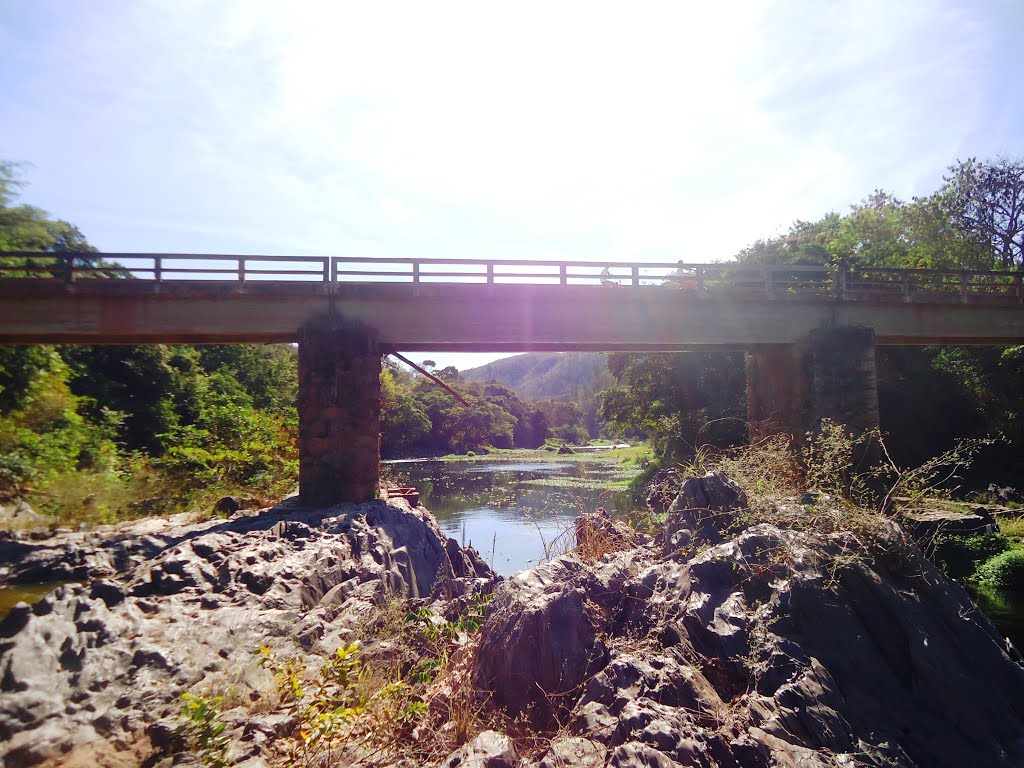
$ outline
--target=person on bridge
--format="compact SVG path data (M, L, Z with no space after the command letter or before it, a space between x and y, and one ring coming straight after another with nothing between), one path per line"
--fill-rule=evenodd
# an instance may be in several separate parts
M611 279L611 272L610 265L606 265L600 276L601 286L618 286L619 283Z
M683 261L679 260L677 264L677 269L674 276L678 288L688 291L693 291L697 290L697 282L695 276L694 269L685 265Z

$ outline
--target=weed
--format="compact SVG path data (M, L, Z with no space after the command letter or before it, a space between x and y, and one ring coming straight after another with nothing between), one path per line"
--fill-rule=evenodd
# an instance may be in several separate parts
M1010 543L1001 533L975 536L961 536L951 535L938 537L931 554L933 560L946 575L959 579L971 578L980 564L1009 549Z
M229 764L227 754L229 740L225 734L226 724L222 721L220 705L222 701L220 697L208 697L187 692L182 697L184 704L179 716L183 721L176 731L187 738L190 748L205 768L226 768Z
M451 675L452 658L468 646L468 637L478 630L484 621L490 596L475 595L467 601L465 609L449 621L425 607L411 608L408 602L393 596L361 629L371 641L366 652L356 641L339 648L316 669L300 658L280 659L265 645L256 650L260 665L272 672L279 699L298 724L294 733L276 744L285 766L318 766L330 764L386 765L404 757L419 762L445 754L478 730L482 705L466 676ZM443 674L448 682L443 706L433 707L434 690Z
M991 586L1006 590L1024 590L1024 550L1013 549L996 555L987 561L978 569L977 574L979 581Z
M999 527L1002 534L1011 539L1020 539L1024 538L1024 517L1001 517L999 520Z

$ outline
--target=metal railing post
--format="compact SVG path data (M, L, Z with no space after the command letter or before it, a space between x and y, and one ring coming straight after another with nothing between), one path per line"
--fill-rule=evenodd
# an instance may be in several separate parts
M774 278L774 269L771 267L764 267L762 271L766 298L772 302L775 298L773 276Z
M632 278L632 283L634 287L639 287L640 284L639 267L634 265L631 270Z
M323 257L323 261L322 278L324 283L328 284L332 282L331 257Z
M488 262L486 266L487 274L487 285L494 285L494 264L489 262Z
M705 278L703 265L698 265L695 270L695 275L698 293L702 294L705 290Z
M561 264L559 268L560 270L560 285L565 286L567 285L567 265Z
M904 274L902 278L902 298L905 303L910 303L912 299L911 300L910 287L910 280L908 275Z
M159 256L154 256L154 267L153 271L154 279L156 283L160 283L162 278L162 258Z
M242 256L237 259L238 265L238 281L241 285L245 285L245 260Z
M69 285L75 283L74 264L74 254L66 254L61 257L64 282Z
M968 303L968 278L966 272L961 272L959 276L959 281L960 299L961 303Z

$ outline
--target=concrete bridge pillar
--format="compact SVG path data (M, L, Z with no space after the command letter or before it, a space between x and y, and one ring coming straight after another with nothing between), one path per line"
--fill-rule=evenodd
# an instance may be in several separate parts
M326 506L341 502L362 502L372 500L377 495L379 476L380 403L380 383L381 359L375 334L367 329L359 329L311 325L300 329L298 360L299 389L298 398L299 430L300 497L304 503L315 506Z
M853 432L859 433L879 426L879 419L874 330L862 327L819 328L798 344L763 345L752 348L746 354L748 426L751 441L773 434L787 433L800 440L806 432L815 430L825 418L844 424Z

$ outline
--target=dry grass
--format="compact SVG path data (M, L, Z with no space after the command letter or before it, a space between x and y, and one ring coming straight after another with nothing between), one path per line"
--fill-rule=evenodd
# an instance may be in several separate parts
M891 547L893 530L888 518L867 504L872 482L878 474L877 468L871 467L864 472L851 471L855 459L878 436L872 433L855 438L837 426L827 423L820 434L808 438L808 443L799 448L785 435L774 436L750 445L717 454L706 452L701 456L701 470L706 471L722 471L745 490L749 506L732 514L730 523L723 522L724 529L734 531L765 523L781 528L828 536L849 532L867 547L887 550ZM809 487L815 492L803 497Z
M347 667L339 677L339 659L311 657L277 658L269 648L260 649L261 664L275 677L276 690L261 697L296 716L299 725L296 732L275 742L271 763L284 766L362 765L369 768L403 762L419 765L437 762L491 725L485 698L472 684L477 640L475 633L482 621L486 597L471 597L462 613L449 622L419 602L393 594L352 628L340 655ZM261 708L262 701L248 706Z

